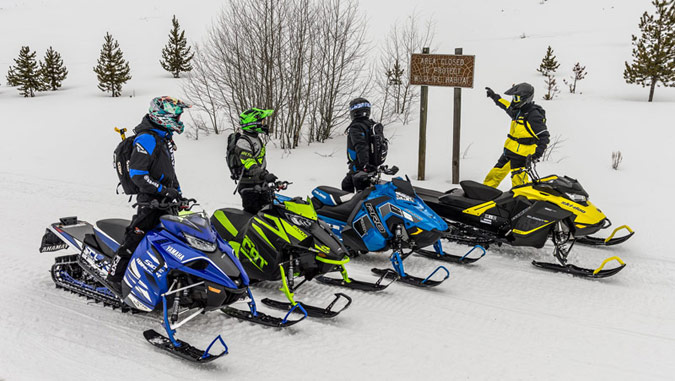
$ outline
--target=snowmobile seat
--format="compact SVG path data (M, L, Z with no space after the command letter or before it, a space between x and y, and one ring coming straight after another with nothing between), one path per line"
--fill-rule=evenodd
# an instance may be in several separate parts
M347 192L337 188L329 186L318 186L312 191L312 195L320 202L325 205L330 206L337 206L342 204L352 199L354 195L353 193Z
M234 208L224 208L220 209L227 217L231 222L236 229L240 231L245 227L248 222L253 216L253 215L243 210L238 209Z
M437 200L448 192L442 192L434 190L418 187L414 187L414 190L416 194L426 202L428 200Z
M472 199L484 201L491 201L497 198L502 195L501 191L495 188L470 180L460 181L460 186L462 187L465 196Z
M373 188L371 187L354 195L347 201L337 206L321 205L315 205L318 214L338 221L347 222L350 216L361 200L362 200L368 196Z
M111 238L118 244L124 241L124 237L126 229L129 225L131 221L124 219L106 219L104 220L97 221L96 225L99 230L104 233Z
M442 204L448 205L459 208L462 210L478 205L484 202L484 201L471 198L467 197L465 193L462 189L456 188L449 191L444 195L439 198L439 202Z

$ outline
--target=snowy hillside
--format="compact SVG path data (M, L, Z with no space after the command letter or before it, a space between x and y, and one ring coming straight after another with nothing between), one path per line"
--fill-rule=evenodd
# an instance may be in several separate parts
M199 317L179 331L179 337L202 348L217 334L223 335L231 354L204 366L194 365L156 350L142 338L143 330L160 327L159 315L123 314L54 288L49 272L55 254L37 252L45 227L60 217L75 215L90 222L109 217L129 218L133 212L126 197L114 194L117 180L111 167L111 154L119 139L112 127L134 128L146 111L149 100L158 95L180 96L180 82L161 69L158 61L170 27L171 15L176 14L191 44L201 40L221 6L222 1L166 1L0 0L0 164L0 198L5 206L0 232L0 344L0 380L83 379L331 379L385 380L412 379L672 379L675 372L675 261L670 241L675 204L669 201L675 181L672 175L675 109L675 88L657 88L654 102L647 104L648 89L626 84L622 76L624 61L631 59L630 35L636 33L640 13L651 8L650 1L582 0L460 1L362 1L360 6L370 21L368 34L374 52L391 25L414 11L436 17L438 53L452 53L457 46L476 56L475 88L463 90L462 145L467 157L462 161L461 178L481 181L500 155L509 120L484 94L485 85L502 94L513 83L528 81L536 87L535 101L546 109L549 131L565 140L550 160L539 164L540 174L565 174L578 179L615 226L628 224L638 233L626 244L612 248L575 247L571 259L582 266L595 267L608 257L618 255L629 265L616 277L595 281L541 271L530 265L532 259L549 260L551 249L492 247L485 258L471 266L449 266L452 278L432 291L396 284L377 294L346 290L354 300L350 308L333 320L308 320L285 330L262 328L215 312ZM197 199L206 211L241 205L225 164L226 135L189 139L177 137L176 168L185 194ZM324 144L303 145L289 154L269 144L268 169L293 183L286 195L307 195L317 185L338 185L345 172L345 137L341 135ZM43 55L49 45L61 53L70 73L61 90L24 99L3 78L23 44ZM430 88L427 181L416 184L443 191L455 187L451 182L451 89ZM98 91L93 69L106 31L118 40L132 68L132 78L118 99ZM543 101L544 78L535 71L549 44L553 47L560 63L559 76L569 77L576 61L587 67L588 77L579 83L580 94L561 93L554 101ZM417 176L417 120L406 126L386 126L391 139L388 163L400 166L402 175ZM352 278L374 281L370 268L388 266L387 254L372 254L355 259L349 268ZM339 289L312 283L301 287L296 298L315 304L325 304ZM422 275L439 263L413 256L405 261L409 272ZM280 296L277 283L253 288L258 299ZM611 153L620 150L625 158L617 171L611 169ZM467 247L446 244L445 249L458 254Z

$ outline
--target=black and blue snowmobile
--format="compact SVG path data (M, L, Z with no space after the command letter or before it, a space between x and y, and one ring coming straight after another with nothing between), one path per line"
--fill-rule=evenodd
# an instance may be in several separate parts
M298 197L289 198L274 193L286 189L290 183L285 181L278 181L258 186L250 191L262 192L268 195L270 203L255 215L236 208L225 208L216 210L210 220L218 234L232 246L252 282L273 281L282 281L281 290L289 301L283 302L266 298L261 301L271 307L280 309L305 311L310 317L329 318L336 316L351 304L351 298L343 293L336 293L334 299L324 308L314 306L295 300L294 292L305 282L331 272L339 272L342 276L339 286L366 291L377 291L385 289L389 284L382 284L382 279L375 283L370 283L349 278L345 265L350 261L347 250L326 224L319 220L311 202ZM236 317L242 317L243 312L227 307L222 311Z
M429 206L445 219L451 229L442 236L452 242L473 245L479 244L487 248L491 243L542 248L550 236L554 246L554 256L558 263L532 262L535 266L549 270L568 273L578 276L597 278L612 276L625 268L625 263L617 256L607 258L597 269L587 269L568 263L567 257L575 243L610 246L623 243L635 233L626 225L616 228L606 239L590 236L612 225L609 219L588 200L589 195L577 180L566 176L552 175L542 178L538 175L534 161L528 158L525 169L532 181L504 192L474 181L461 181L460 187L444 192L415 187L416 191ZM620 266L604 270L605 265L615 259ZM615 234L625 228L629 234L614 238ZM433 258L433 254L425 253Z
M176 329L203 313L224 307L248 296L250 310L248 319L264 325L282 327L294 324L300 320L288 320L289 312L284 319L273 317L257 312L255 301L248 287L249 279L243 267L228 244L218 237L204 212L190 212L196 201L192 199L178 202L152 202L145 205L167 211L162 217L160 225L146 234L132 256L122 282L121 294L116 294L113 288L107 287L106 278L112 258L124 236L125 229L131 221L120 219L106 219L98 221L95 227L74 217L66 217L48 227L42 239L40 252L50 252L65 249L75 250L76 254L57 257L51 271L52 278L56 286L123 311L149 312L162 311L161 323L166 332L166 337L153 330L144 331L144 337L153 345L185 359L197 362L209 362L228 353L228 348L219 334L205 350L200 350L175 337ZM220 343L225 349L219 354L211 354L210 350L215 343Z
M372 269L373 272L382 276L396 278L405 283L421 287L432 287L440 284L449 277L449 271L443 266L439 266L426 278L416 277L405 272L403 260L413 253L438 242L443 233L448 228L446 223L417 196L408 178L404 179L399 177L387 182L380 181L381 174L394 175L399 171L397 167L380 166L375 172L365 175L372 185L364 190L355 194L328 186L320 186L314 189L312 201L320 219L329 225L354 255L392 250L390 258L393 269ZM445 253L440 246L438 254L457 261L463 258ZM431 279L438 271L445 273L442 279ZM403 249L411 249L406 254Z

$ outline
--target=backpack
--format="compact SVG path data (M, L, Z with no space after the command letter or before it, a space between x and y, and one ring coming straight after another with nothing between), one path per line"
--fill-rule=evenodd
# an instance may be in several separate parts
M230 178L236 181L240 180L243 174L243 166L239 157L237 150L237 143L240 138L244 138L249 144L253 149L254 145L249 137L239 132L232 132L228 137L227 149L226 154L227 165L230 170L231 174Z
M134 140L139 135L134 135L125 138L118 144L113 153L113 165L117 174L119 181L117 188L117 193L119 193L119 187L121 186L124 194L130 195L139 194L139 188L132 182L129 172L129 161L134 148ZM145 133L150 133L157 140L157 135L147 130Z
M384 135L383 130L384 126L380 123L376 123L373 127L373 134L371 135L370 150L369 160L371 165L378 166L383 165L385 161L388 153L388 141Z

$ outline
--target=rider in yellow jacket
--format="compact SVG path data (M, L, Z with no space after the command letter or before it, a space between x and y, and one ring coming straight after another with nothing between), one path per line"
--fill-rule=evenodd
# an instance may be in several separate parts
M491 99L510 116L512 120L504 147L504 151L495 165L485 178L484 184L496 188L510 171L513 187L530 182L524 169L528 155L536 160L542 156L549 142L549 133L546 126L545 110L540 106L533 103L534 89L529 83L520 83L507 90L504 94L513 96L511 102L505 99L486 86L487 96Z

